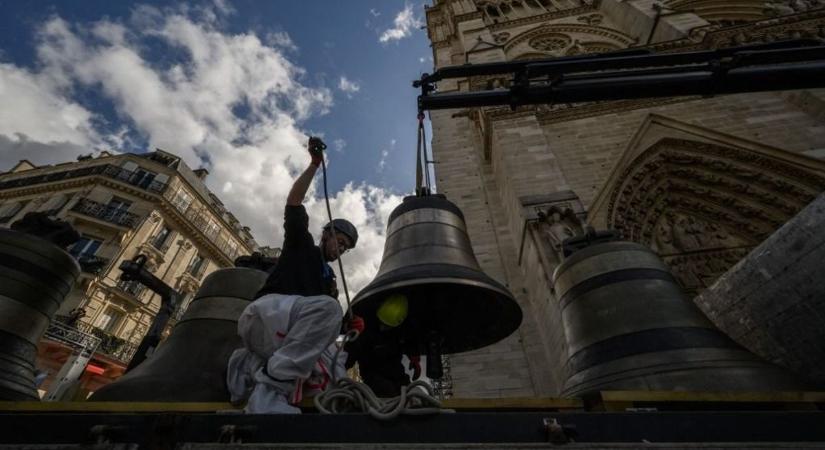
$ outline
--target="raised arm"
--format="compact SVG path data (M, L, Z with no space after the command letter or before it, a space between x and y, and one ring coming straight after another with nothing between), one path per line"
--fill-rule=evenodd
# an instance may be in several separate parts
M319 167L312 162L299 177L295 180L286 200L286 204L292 206L298 206L303 203L305 196L317 170Z
M309 166L305 170L295 181L288 195L286 203L291 206L297 206L303 203L306 194L317 170L323 158L323 150L326 146L319 138L309 137L308 149L312 159Z

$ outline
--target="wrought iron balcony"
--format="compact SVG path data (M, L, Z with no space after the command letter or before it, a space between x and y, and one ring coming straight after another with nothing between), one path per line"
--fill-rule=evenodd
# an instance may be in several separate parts
M106 331L85 323L80 322L68 323L69 319L67 316L55 316L55 320L50 325L45 334L45 338L75 346L89 347L97 342L97 352L104 354L127 365L136 352L138 345L115 336Z
M79 200L70 210L111 223L121 226L132 228L137 224L139 217L135 214L97 202L85 198Z
M222 226L210 226L210 212L206 209L191 205L184 209L177 204L173 203L181 214L187 219L187 221L199 230L231 260L233 260L241 253L241 248L237 244L233 246L220 232ZM165 197L171 202L174 197L174 193L168 192Z
M44 338L70 345L74 347L93 348L98 346L100 342L100 338L89 333L79 330L77 322L69 324L69 316L56 316L45 332Z
M108 258L103 258L95 255L81 254L75 257L80 265L82 271L88 273L93 274L97 274L101 272L104 268L108 266L110 261Z
M58 172L19 178L0 182L0 190L10 189L43 183L59 181L75 178L98 175L117 180L140 188L153 193L162 194L166 189L168 185L165 183L149 179L142 173L126 170L121 167L109 164L105 164Z
M118 289L122 291L131 295L137 299L139 299L140 295L145 291L146 287L142 284L136 281L127 281L119 280L117 284Z

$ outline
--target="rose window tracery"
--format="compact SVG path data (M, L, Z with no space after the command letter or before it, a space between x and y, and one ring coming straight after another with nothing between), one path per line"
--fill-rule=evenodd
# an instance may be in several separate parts
M529 41L529 46L537 50L547 52L557 52L566 48L572 44L572 40L569 36L562 34L549 34L547 35L539 36Z

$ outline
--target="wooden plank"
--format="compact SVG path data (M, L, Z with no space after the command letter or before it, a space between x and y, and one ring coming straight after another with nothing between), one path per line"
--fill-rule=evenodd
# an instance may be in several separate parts
M708 392L686 391L604 391L600 393L601 399L601 406L595 406L595 410L622 411L635 407L654 407L667 410L667 404L694 403L702 403L704 408L713 409L715 404L741 404L741 408L747 409L749 404L770 404L775 405L776 409L789 410L818 410L817 403L825 403L825 392L796 392L790 391L768 392Z
M825 392L799 392L791 391L769 392L730 392L676 391L602 391L601 395L602 401L641 402L751 402L772 403L825 402Z
M223 410L235 410L239 409L228 403L158 402L66 402L6 401L0 403L0 411L12 412L137 412L197 412L212 413Z
M29 402L0 402L0 411L13 412L133 412L137 413L148 412L194 412L213 413L217 411L228 411L233 410L240 411L241 408L235 407L228 403L161 402ZM442 401L444 408L463 410L548 409L556 410L561 409L582 409L582 402L577 399L545 398L455 398ZM314 409L313 398L306 398L301 402L300 407L306 409Z
M535 398L526 397L522 398L453 398L442 401L442 405L446 408L455 409L488 409L492 410L507 409L583 409L583 402L579 399L553 398Z

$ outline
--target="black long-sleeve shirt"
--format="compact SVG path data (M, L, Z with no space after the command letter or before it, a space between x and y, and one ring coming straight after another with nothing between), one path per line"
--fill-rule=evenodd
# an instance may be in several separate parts
M335 277L333 270L324 260L320 248L315 245L312 235L308 231L308 216L303 205L289 205L285 206L284 239L278 262L271 271L264 285L258 293L257 297L272 293L276 293L289 295L294 294L305 296L326 295L337 297L337 289Z

